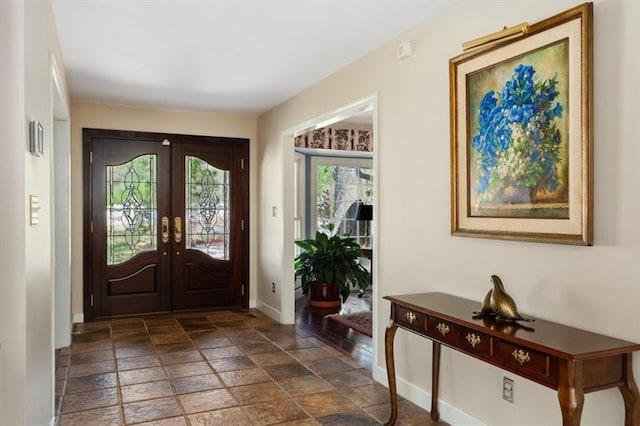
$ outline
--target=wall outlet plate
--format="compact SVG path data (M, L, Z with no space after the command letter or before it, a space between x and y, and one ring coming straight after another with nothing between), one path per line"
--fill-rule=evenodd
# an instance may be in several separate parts
M514 384L513 380L506 377L503 377L503 384L502 395L503 399L513 404L514 402Z

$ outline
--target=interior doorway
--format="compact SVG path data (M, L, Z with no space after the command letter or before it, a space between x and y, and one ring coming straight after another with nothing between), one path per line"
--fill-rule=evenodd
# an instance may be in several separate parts
M294 145L295 137L311 131L338 123L353 117L362 116L367 117L372 127L372 140L375 147L373 151L373 169L377 171L377 95L374 94L294 127L283 133L284 187L283 207L284 235L283 272L283 290L281 296L281 322L291 324L295 322L295 287L294 268L295 246L294 242L301 228L299 198L296 194L296 155ZM376 327L376 303L377 259L373 254L371 261L371 269L373 276L371 295L373 315L373 331ZM374 215L378 201L377 180L374 179L372 199ZM372 244L371 251L375 254L379 242L377 237ZM370 233L377 235L375 222L371 222ZM374 345L376 336L374 331Z
M242 139L83 129L83 144L89 160L85 175L88 186L85 207L88 232L84 235L87 249L88 306L85 305L85 316L98 317L193 309L248 307L248 197L248 140Z

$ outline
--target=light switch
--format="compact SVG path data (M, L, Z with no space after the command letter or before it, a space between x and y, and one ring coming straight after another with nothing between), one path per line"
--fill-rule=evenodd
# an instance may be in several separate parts
M277 206L272 206L272 217L277 217L277 212L278 214L277 207Z
M39 197L31 195L30 198L30 225L37 225L39 222L39 212L40 208L38 198Z

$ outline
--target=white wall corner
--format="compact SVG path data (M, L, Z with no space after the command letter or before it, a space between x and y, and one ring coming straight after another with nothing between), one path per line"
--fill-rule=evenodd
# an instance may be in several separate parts
M430 409L431 401L431 393L424 390L407 381L402 378L397 377L396 380L398 394L409 401L426 410ZM456 426L487 426L487 425L440 399L438 405L441 420ZM374 380L388 387L387 370L379 366L374 366L372 373Z
M72 324L79 323L84 323L84 314L82 313L73 313L72 318Z
M249 302L249 308L252 309L257 307L257 304L256 299L250 299Z
M257 303L255 307L260 311L272 319L280 323L281 321L281 314L280 310L278 310L267 304L261 301L257 301Z

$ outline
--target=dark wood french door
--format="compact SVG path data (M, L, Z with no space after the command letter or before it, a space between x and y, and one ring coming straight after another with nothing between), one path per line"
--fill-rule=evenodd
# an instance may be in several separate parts
M83 138L87 162L85 170L85 317L97 317L217 307L248 307L248 140L243 139L84 129Z

